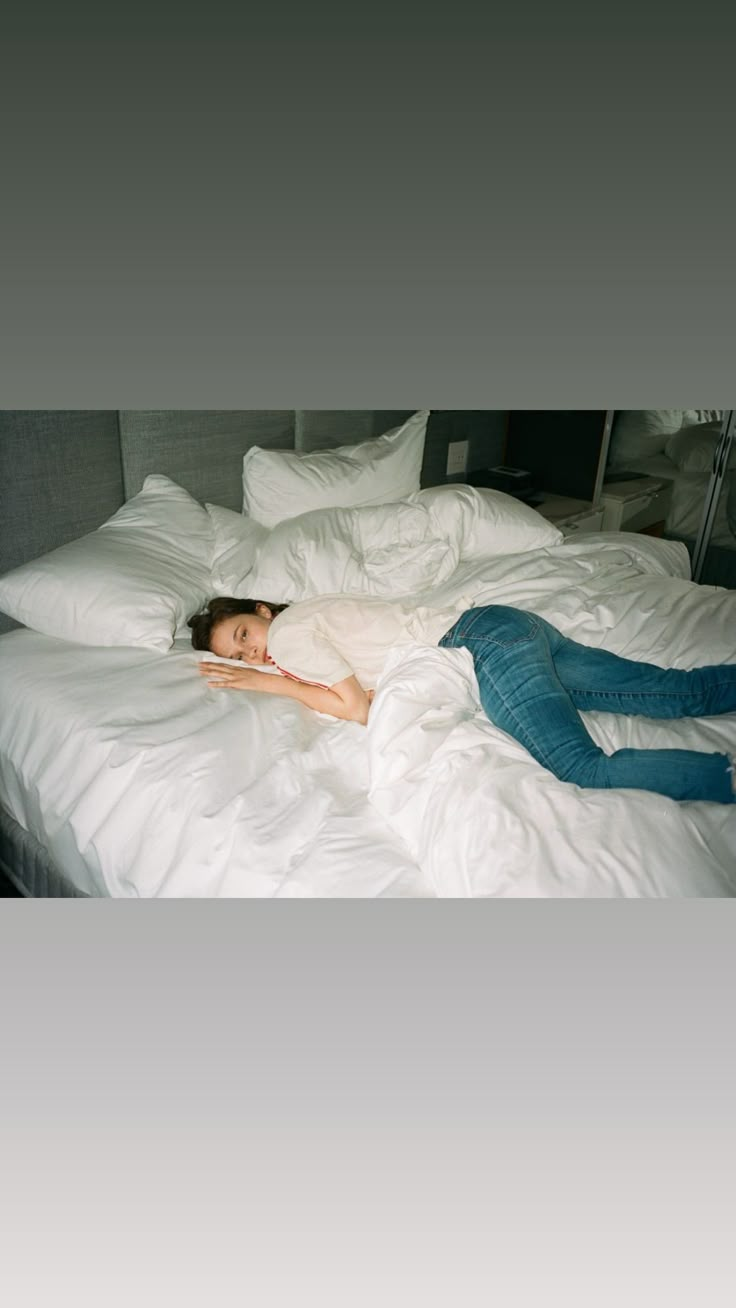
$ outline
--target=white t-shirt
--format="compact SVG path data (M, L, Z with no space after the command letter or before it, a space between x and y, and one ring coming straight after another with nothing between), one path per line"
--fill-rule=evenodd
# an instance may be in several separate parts
M390 648L415 642L436 645L469 605L465 598L452 608L434 609L416 606L406 601L388 601L377 597L332 595L292 604L273 619L268 632L268 653L281 672L301 680L328 687L354 675L365 690L374 689Z

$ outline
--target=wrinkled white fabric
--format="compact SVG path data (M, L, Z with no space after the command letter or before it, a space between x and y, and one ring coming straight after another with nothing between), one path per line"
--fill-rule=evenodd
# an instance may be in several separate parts
M556 781L480 714L467 652L416 646L391 652L366 728L322 716L281 697L211 690L196 673L197 654L183 641L167 653L141 649L87 648L20 630L0 637L0 798L19 823L42 841L57 864L82 890L118 896L174 896L727 895L736 891L736 806L675 803L646 792L586 792ZM415 594L417 604L452 605L463 594L477 603L505 603L532 609L578 640L651 661L678 666L736 660L736 593L691 584L685 547L647 537L612 533L508 555L467 558ZM668 724L590 713L590 728L605 747L675 743L736 753L736 716ZM310 561L319 577L333 576L335 566L328 537ZM405 584L404 559L398 555L393 584Z
M260 547L252 569L242 577L238 593L279 602L292 602L335 593L368 594L387 597L413 594L451 579L461 563L514 554L560 543L562 534L534 510L505 494L463 486L447 486L421 491L398 503L356 508L319 510L279 523Z

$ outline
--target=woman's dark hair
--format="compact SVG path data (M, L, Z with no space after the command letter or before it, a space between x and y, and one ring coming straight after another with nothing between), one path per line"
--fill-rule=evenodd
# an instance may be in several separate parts
M213 630L221 621L228 617L256 613L258 605L265 604L274 616L286 609L289 604L277 604L266 601L228 597L215 597L208 602L205 610L190 617L187 624L192 631L192 644L195 649L210 651Z

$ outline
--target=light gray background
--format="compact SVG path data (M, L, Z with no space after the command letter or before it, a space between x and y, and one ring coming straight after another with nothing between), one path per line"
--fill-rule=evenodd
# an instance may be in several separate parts
M483 1305L730 1307L733 1301L734 1054L729 1008L734 990L733 917L725 904L464 903L45 903L13 905L0 916L0 971L4 994L0 1218L0 1294L11 1305L241 1305Z

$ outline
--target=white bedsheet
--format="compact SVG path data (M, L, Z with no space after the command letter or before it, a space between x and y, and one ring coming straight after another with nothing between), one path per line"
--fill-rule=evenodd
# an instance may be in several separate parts
M418 647L390 657L366 728L313 714L289 699L209 690L196 672L197 655L182 641L167 655L132 649L88 649L20 630L0 638L0 794L17 820L45 844L56 863L83 891L120 896L732 895L736 890L736 806L675 803L646 792L595 792L559 783L479 713L468 653ZM509 603L537 611L575 639L674 667L736 660L736 593L691 584L685 547L642 536L608 534L501 558L463 561L431 595L438 605L471 595L475 602ZM587 714L590 729L603 746L680 744L736 752L736 716L661 725L643 719Z
M189 896L368 895L422 893L420 872L367 799L368 777L364 727L312 714L288 699L209 690L196 672L198 655L183 641L167 655L128 649L111 650L82 648L26 631L0 637L0 791L14 817L46 845L58 866L85 892L118 896Z

